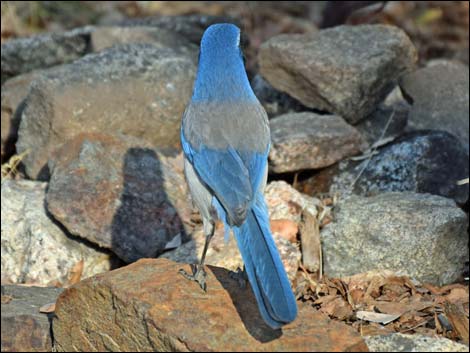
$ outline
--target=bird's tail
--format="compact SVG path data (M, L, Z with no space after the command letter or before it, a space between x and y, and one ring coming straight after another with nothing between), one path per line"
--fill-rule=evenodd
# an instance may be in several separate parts
M251 209L248 213L245 222L239 227L233 227L234 232L245 266L248 278L258 303L261 315L267 324L272 328L276 329L294 320L297 314L297 308L296 301L279 254L270 231L268 214L266 205L262 194L258 193Z

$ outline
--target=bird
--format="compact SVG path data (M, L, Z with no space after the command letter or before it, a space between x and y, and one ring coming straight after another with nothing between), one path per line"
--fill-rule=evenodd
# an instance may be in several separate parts
M273 329L278 329L294 320L297 315L296 300L276 246L271 233L267 206L263 194L267 183L268 155L271 140L267 114L252 90L246 72L240 40L241 31L235 24L219 23L208 27L203 34L200 45L198 67L191 98L183 114L180 134L184 157L184 172L191 196L201 215L205 237L205 243L200 263L192 266L192 274L180 269L182 276L197 282L206 292L206 273L204 269L205 256L215 228L215 223L218 219L224 223L226 241L232 229L244 263L244 274L252 287L262 319Z

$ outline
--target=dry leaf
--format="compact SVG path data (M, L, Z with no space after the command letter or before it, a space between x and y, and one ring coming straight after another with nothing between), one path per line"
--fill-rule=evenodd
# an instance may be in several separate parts
M40 307L39 312L44 313L51 313L55 311L55 302L51 303L49 303L44 305Z
M392 314L383 314L374 312L366 311L357 311L356 314L357 318L362 320L374 322L376 323L387 324L395 320L401 316L402 315Z
M319 225L315 216L308 211L304 210L302 214L302 220L300 228L300 233L302 253L302 261L304 266L308 271L313 272L320 271L320 279L322 272L322 256Z
M446 303L444 309L445 307L445 313L447 317L452 325L456 333L465 344L469 345L469 321L467 316L463 310L460 305L456 305L451 303Z

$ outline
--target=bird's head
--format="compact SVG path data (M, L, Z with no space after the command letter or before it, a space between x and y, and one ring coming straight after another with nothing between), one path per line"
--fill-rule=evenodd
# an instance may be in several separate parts
M206 29L202 38L200 48L198 70L196 81L193 94L193 100L228 100L253 99L254 95L250 86L245 70L243 53L240 44L241 33L239 28L232 24L221 23L212 25Z

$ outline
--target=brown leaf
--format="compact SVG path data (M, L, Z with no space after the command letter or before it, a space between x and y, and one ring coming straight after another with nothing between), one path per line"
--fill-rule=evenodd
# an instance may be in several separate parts
M462 308L461 305L457 305L449 302L447 302L444 307L446 315L453 327L455 332L458 336L465 344L469 345L469 320Z
M315 216L309 212L304 210L302 214L302 221L300 227L300 233L302 253L302 261L304 266L308 271L313 272L320 271L320 279L322 272L322 256L319 225Z
M69 273L68 278L68 285L72 285L78 283L80 280L83 272L84 266L84 260L82 259L73 266Z
M333 300L321 306L320 311L321 311L327 314L331 317L336 318L343 321L348 319L353 316L353 312L351 306L341 297L337 297Z

